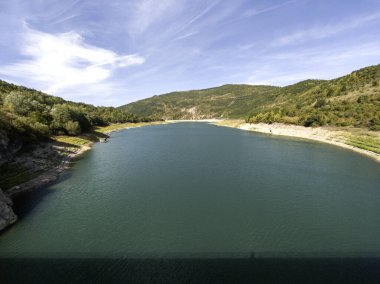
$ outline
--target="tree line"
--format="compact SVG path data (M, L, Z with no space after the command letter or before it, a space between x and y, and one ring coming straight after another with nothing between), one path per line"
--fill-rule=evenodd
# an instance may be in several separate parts
M112 107L98 107L88 104L71 102L58 97L48 95L42 92L11 84L0 80L0 130L6 131L12 134L18 134L32 141L37 141L47 139L53 135L77 135L81 133L89 131L97 126L104 126L113 123L124 123L129 122L133 123L145 121L149 121L152 119L139 117L125 110Z

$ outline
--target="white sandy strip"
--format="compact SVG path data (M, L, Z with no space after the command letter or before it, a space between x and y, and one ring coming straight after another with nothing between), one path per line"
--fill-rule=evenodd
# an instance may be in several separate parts
M380 155L376 153L356 147L349 145L345 144L341 136L344 131L336 131L323 128L319 127L315 128L309 128L301 126L280 124L279 123L271 124L263 124L265 123L254 124L244 123L233 126L225 125L222 123L215 125L223 126L232 127L248 131L252 131L276 135L295 137L314 140L317 141L327 143L348 149L352 150L359 153L363 154L374 159L378 162L380 162Z
M190 122L202 122L215 123L223 121L224 120L218 119L199 119L195 120L166 120L167 123L173 123Z

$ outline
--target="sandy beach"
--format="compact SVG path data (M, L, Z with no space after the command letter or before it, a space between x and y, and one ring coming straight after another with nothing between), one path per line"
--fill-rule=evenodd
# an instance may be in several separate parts
M380 154L353 146L347 144L350 136L354 134L365 136L368 134L366 133L362 133L362 129L335 128L323 127L306 127L294 125L287 125L279 123L269 124L260 123L258 124L250 124L243 121L223 120L213 124L220 126L236 128L247 131L252 131L274 135L286 136L312 140L330 144L352 150L380 162ZM371 136L380 140L380 131L375 132L371 132Z
M224 120L218 119L197 119L193 120L166 120L167 123L173 123L190 122L202 122L217 123L222 121Z

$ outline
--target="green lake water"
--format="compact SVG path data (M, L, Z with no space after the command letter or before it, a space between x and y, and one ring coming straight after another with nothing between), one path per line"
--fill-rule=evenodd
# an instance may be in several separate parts
M223 258L308 256L327 257L355 257L380 256L380 164L357 153L325 144L253 133L201 123L180 123L138 128L113 133L109 143L98 143L75 163L60 181L47 189L39 190L18 199L16 208L20 221L0 235L0 256L14 258L79 258L84 257L117 258Z

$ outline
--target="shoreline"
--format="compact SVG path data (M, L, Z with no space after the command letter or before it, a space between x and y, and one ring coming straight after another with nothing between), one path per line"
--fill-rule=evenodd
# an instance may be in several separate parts
M220 119L195 119L193 120L166 120L167 123L174 123L191 122L201 122L216 123L224 121Z
M146 126L187 122L205 122L217 126L234 128L246 131L250 131L273 135L284 136L305 139L329 144L351 150L370 158L380 163L380 154L347 144L349 135L352 135L348 128L335 128L323 127L311 128L295 125L288 125L279 123L269 124L260 123L256 124L250 124L241 120L215 119L199 119L195 120L169 120L156 122L115 124L109 126L96 129L101 134L107 135L117 131ZM17 195L43 187L49 186L57 180L61 174L69 168L72 161L91 149L95 142L106 142L100 139L97 141L90 141L84 145L80 145L78 149L69 151L67 147L64 150L70 153L63 157L59 164L51 169L46 171L34 178L30 180L12 187L4 191L5 195L11 198ZM380 131L371 133L376 136L380 140Z
M34 190L38 188L45 187L50 185L56 181L62 173L70 167L72 161L91 149L95 143L102 142L106 142L106 140L101 140L105 138L98 138L98 141L89 141L85 144L78 146L78 149L75 150L69 149L71 147L65 146L62 148L69 153L59 161L58 165L46 171L34 178L30 180L20 184L14 186L4 191L4 192L8 197L12 198L17 195ZM153 125L157 125L167 123L163 121L163 122L134 123L115 124L94 130L102 134L107 135L117 131L134 128ZM54 142L50 142L54 145L54 143L59 142L58 140Z
M93 145L98 142L105 142L109 138L108 134L117 131L134 128L153 125L166 124L165 121L160 122L115 124L105 127L95 129L96 133L108 137L96 138L98 139L93 141L87 140L86 144L66 146L58 146L63 141L55 140L58 137L53 137L53 141L48 143L58 152L63 152L68 154L62 156L57 165L33 178L25 182L20 183L5 190L0 189L0 233L12 225L17 222L17 217L13 211L13 198L28 192L45 188L57 182L60 176L68 169L69 169L73 160L79 157L84 153L92 149ZM67 136L64 138L79 138L76 136L71 137ZM74 150L72 146L76 146L78 148Z
M29 180L18 185L16 185L4 191L0 189L0 229L0 233L11 226L17 222L18 218L13 209L14 204L13 199L19 195L35 190L46 187L52 184L58 180L61 174L69 168L72 160L87 151L90 150L93 143L89 143L84 145L75 151L71 151L67 156L64 156L58 165L44 172L36 177ZM64 149L67 151L69 149ZM55 142L51 142L52 144Z
M113 124L109 126L99 128L99 129L96 130L100 132L100 133L108 135L109 134L119 131L133 128L137 128L141 127L159 125L167 124L170 122L166 121L153 121L151 122L129 123L119 124Z
M279 123L267 124L262 123L254 124L250 124L242 121L226 120L225 119L212 124L217 126L234 128L246 131L250 131L274 135L292 137L305 139L325 143L347 149L363 155L374 160L380 164L380 154L351 145L347 144L354 135L360 135L357 137L366 137L369 132L362 129L339 128L331 127L318 127L314 128L295 125L288 125ZM371 137L377 138L380 142L380 132L373 132ZM362 131L366 131L363 134Z
M30 180L20 184L12 187L4 191L4 192L9 198L13 198L18 195L23 193L32 191L36 189L46 187L58 180L59 176L70 167L72 160L78 157L92 148L93 142L89 142L88 144L81 146L77 151L71 151L71 153L66 156L60 161L58 165L47 171Z

